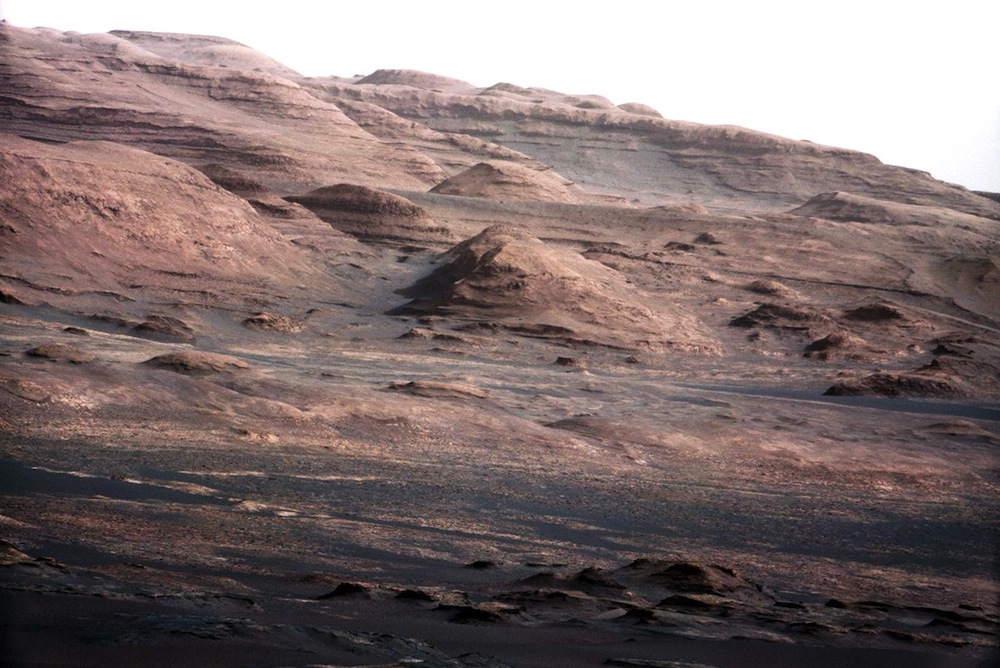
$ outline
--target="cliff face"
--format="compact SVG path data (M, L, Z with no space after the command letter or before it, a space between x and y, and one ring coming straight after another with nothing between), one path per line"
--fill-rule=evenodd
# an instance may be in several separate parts
M148 34L124 33L120 36L64 34L42 29L24 30L4 25L0 30L0 111L7 132L46 141L107 140L130 145L191 163L222 163L252 171L255 177L278 190L291 190L348 178L359 183L425 189L443 178L443 171L431 160L410 147L386 145L346 116L333 104L318 99L295 82L266 71L225 66L229 52L217 50L207 59L203 38L169 40L169 53L181 53L192 62L161 57L139 46L149 44ZM236 53L245 61L245 47ZM204 65L205 59L216 61L217 65Z
M1000 209L965 189L937 181L923 172L885 165L872 156L855 151L791 140L738 127L701 125L663 119L632 103L618 107L586 98L506 85L480 89L442 90L416 74L409 79L399 73L391 78L373 75L358 82L311 80L306 85L324 90L331 101L356 100L375 105L440 132L465 134L521 152L549 166L589 190L623 196L646 205L695 200L721 208L775 210L801 204L818 193L839 190L911 204L936 204L996 219Z
M885 165L870 155L736 128L665 120L642 104L614 105L599 96L577 96L501 83L484 89L444 77L406 70L381 70L361 79L308 78L244 46L221 38L122 31L102 36L2 27L0 32L2 98L0 106L7 132L50 141L93 139L119 141L192 163L213 162L240 168L274 189L294 193L341 181L377 187L423 190L478 163L490 160L505 160L538 169L549 168L588 191L645 205L695 201L721 209L772 211L794 207L823 192L841 191L904 203L943 206L979 216L1000 219L1000 204L913 170Z

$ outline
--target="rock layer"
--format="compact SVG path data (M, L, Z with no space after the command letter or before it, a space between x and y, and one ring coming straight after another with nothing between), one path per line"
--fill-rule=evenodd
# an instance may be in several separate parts
M573 193L573 184L550 171L541 171L517 164L493 161L481 163L440 183L430 190L434 193L494 199L528 200L572 203L580 199Z
M403 292L415 298L399 312L445 314L471 320L498 320L506 326L530 335L597 342L608 345L626 345L666 346L713 352L716 345L692 316L667 308L658 310L645 295L628 284L623 276L614 270L567 250L549 247L521 229L503 225L490 227L441 255L442 266Z
M456 238L447 228L437 225L423 209L401 196L367 187L350 184L338 184L317 189L303 195L289 196L287 200L303 205L323 220L337 229L363 240L375 240L418 243L436 243L452 241Z
M0 185L5 235L5 282L56 302L70 302L74 296L112 295L120 301L136 301L155 295L179 298L185 292L214 305L241 300L238 291L218 289L228 284L253 294L263 285L319 279L322 274L308 255L271 230L246 202L216 187L206 177L184 164L137 149L104 142L75 142L63 145L48 145L2 134L0 138Z

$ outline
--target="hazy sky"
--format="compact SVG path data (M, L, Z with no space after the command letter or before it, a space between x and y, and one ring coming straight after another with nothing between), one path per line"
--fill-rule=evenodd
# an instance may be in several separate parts
M1000 3L993 0L822 2L743 1L635 2L629 0L595 3L508 0L489 2L357 0L349 3L290 0L278 2L225 2L177 0L171 2L54 0L0 0L0 15L19 27L43 26L84 32L131 29L222 35L254 47L306 75L363 75L380 68L419 69L486 86L502 81L578 94L601 94L617 103L633 101L652 105L667 118L744 127L869 152L886 162L931 172L935 177L976 189L1000 191L1000 38Z

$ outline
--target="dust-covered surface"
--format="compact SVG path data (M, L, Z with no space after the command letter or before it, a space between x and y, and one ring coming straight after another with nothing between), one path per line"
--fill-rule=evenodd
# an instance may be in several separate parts
M0 641L4 666L78 665L775 666L978 666L995 659L1000 621L997 572L1000 465L1000 210L995 201L859 154L735 129L675 123L642 106L502 84L484 89L434 75L393 69L359 79L306 79L241 45L214 38L127 32L89 36L3 26L6 131L0 144Z

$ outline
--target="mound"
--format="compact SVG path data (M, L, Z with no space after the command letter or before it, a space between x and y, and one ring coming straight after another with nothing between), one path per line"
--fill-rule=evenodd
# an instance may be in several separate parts
M788 213L803 216L811 216L833 221L911 225L938 226L948 224L974 223L989 224L988 219L942 207L901 203L872 198L844 192L829 192L816 195L803 205L792 210Z
M432 329L420 327L413 327L405 333L400 335L399 339L417 339L437 341L452 342L471 344L475 344L475 340L471 338L454 333L448 332L440 332Z
M710 212L703 206L695 202L691 202L686 204L681 204L661 205L650 207L646 210L654 214L659 218L665 218L669 220L684 220L692 217L709 216Z
M832 359L844 358L861 360L870 359L874 352L864 339L846 332L835 332L813 341L804 348L803 356L824 361Z
M154 315L132 326L130 331L137 336L153 340L165 341L194 342L194 329L182 320L170 316Z
M142 364L155 368L168 370L187 375L206 375L225 372L239 371L249 369L249 365L240 359L227 355L196 351L183 351L160 355L147 360Z
M6 378L0 380L0 388L13 395L27 401L38 403L43 403L49 401L51 396L45 388L33 382L18 378Z
M705 594L724 595L739 590L749 590L755 592L759 589L756 584L744 578L730 568L713 564L702 564L685 561L674 562L657 559L639 559L619 570L620 574L642 579L677 593L692 594Z
M196 295L201 304L240 301L241 295L284 283L298 284L324 280L320 262L272 231L245 201L213 185L203 174L181 163L140 150L104 142L75 142L55 146L0 134L0 199L4 204L5 273L19 276L19 288L37 289L39 298L59 306L71 302L81 309L80 297L115 298L118 304L149 297L176 299L178 294Z
M800 299L801 295L796 291L777 281L766 279L757 279L744 286L744 289L755 294L768 295L788 300L796 299Z
M607 110L614 109L615 105L605 97L597 95L585 95L581 96L569 96L562 102L581 109L596 109Z
M871 155L804 141L796 141L732 126L710 126L664 119L640 106L626 105L609 109L582 96L567 95L549 90L501 84L480 90L439 93L410 86L377 86L331 81L322 87L336 99L351 99L376 104L403 118L440 132L469 135L525 153L592 192L628 193L628 198L643 205L671 202L697 192L701 200L712 206L777 212L798 206L819 192L850 191L889 200L942 206L983 216L1000 218L1000 206L961 187L940 183L924 173L884 164Z
M773 303L763 303L756 309L734 319L730 322L730 326L749 328L764 327L778 330L801 331L807 331L817 326L830 324L830 319L825 315L811 308L796 307Z
M845 317L851 320L872 323L886 323L905 324L911 320L902 309L894 304L886 302L873 302L845 311Z
M500 200L504 199L572 203L578 202L579 198L575 192L572 183L551 170L541 171L515 163L498 161L489 161L480 163L438 184L430 192L440 194L464 196Z
M556 573L545 571L522 579L516 584L525 584L534 587L543 587L553 590L569 589L591 594L599 594L611 592L622 592L627 588L612 578L602 569L594 567L589 567L575 573Z
M533 92L531 89L506 82L500 82L482 90L481 89L480 94L501 93L508 93L529 98L533 96Z
M476 90L475 86L463 81L447 77L415 70L401 69L380 69L354 82L360 85L366 84L377 85L392 85L407 86L430 91L443 92L472 92Z
M28 356L55 361L59 361L68 362L74 364L83 364L91 362L95 359L94 355L67 344L59 343L47 343L30 349L24 353Z
M983 340L979 337L954 332L932 340L936 345L932 352L934 359L920 371L941 376L960 379L964 387L975 389L968 394L975 396L996 396L1000 391L1000 348L995 340Z
M919 428L920 432L931 434L942 434L946 436L954 436L975 439L1000 443L1000 433L995 432L984 429L974 422L955 418L927 424Z
M459 244L441 256L442 266L402 293L415 299L394 312L448 315L470 320L501 320L504 327L531 336L597 343L610 346L663 345L691 350L716 351L716 345L692 316L667 309L655 311L646 305L651 299L630 285L620 273L571 251L550 247L518 228L498 224Z
M825 396L872 396L895 397L930 397L951 398L964 396L968 394L962 386L961 380L955 375L933 364L911 372L896 373L886 372L878 372L856 379L839 381L824 392Z
M489 392L472 386L462 384L433 381L412 381L408 382L396 382L390 383L387 389L406 393L425 398L484 399L489 397Z
M980 438L987 440L1000 442L1000 435L984 429L977 424L968 420L958 419L951 419L928 424L920 428L920 431L928 433L967 437Z
M88 316L102 327L111 326L118 328L128 335L161 342L175 342L192 343L195 339L195 330L191 325L178 318L164 315L151 315L142 320L137 320L115 314L101 313L95 313ZM66 327L63 331L79 335L89 335L88 330L75 327Z
M218 186L246 200L268 223L271 228L278 232L298 246L303 246L322 253L328 257L335 255L357 255L365 252L356 238L330 226L305 207L300 204L280 198L260 182L241 171L219 163L211 163L196 167Z
M384 142L362 130L333 103L322 101L297 82L297 74L233 41L212 37L124 32L113 35L84 35L41 29L22 29L0 24L0 37L4 50L0 107L6 133L53 141L111 140L191 163L220 163L242 166L273 190L296 193L323 183L353 180L379 187L426 189L443 178L444 172L434 161L409 145Z
M446 228L437 225L423 209L404 197L368 187L344 183L320 188L303 195L289 196L286 200L303 205L321 219L337 229L364 240L433 243L454 240L454 235Z

